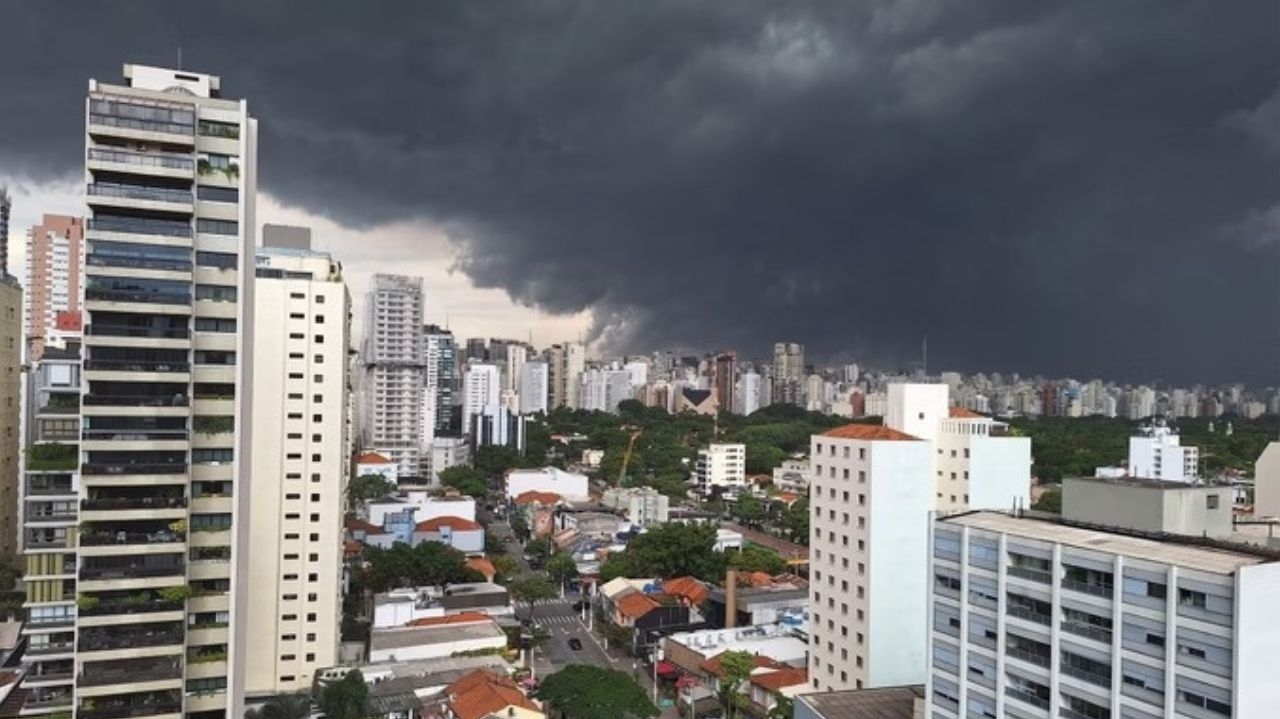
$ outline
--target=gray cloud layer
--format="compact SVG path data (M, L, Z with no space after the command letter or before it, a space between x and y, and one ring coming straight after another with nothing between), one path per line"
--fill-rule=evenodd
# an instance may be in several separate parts
M0 47L0 164L37 178L67 173L79 163L82 96L87 76L114 79L123 60L172 65L180 43L187 67L221 74L228 92L248 97L262 124L263 185L279 197L354 226L416 216L443 224L464 247L463 269L478 285L502 287L519 300L556 312L595 308L599 333L620 348L716 345L761 353L775 338L805 341L813 354L893 361L912 355L926 333L938 364L1141 379L1276 382L1280 360L1280 6L1267 0L1037 3L911 0L870 3L658 0L628 3L544 0L522 3L10 3L5 11L10 40Z

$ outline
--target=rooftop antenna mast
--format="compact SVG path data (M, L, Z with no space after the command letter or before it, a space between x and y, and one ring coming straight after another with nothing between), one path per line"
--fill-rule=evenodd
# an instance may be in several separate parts
M927 361L928 357L927 336L924 336L922 340L922 371L925 377L928 378L928 366Z

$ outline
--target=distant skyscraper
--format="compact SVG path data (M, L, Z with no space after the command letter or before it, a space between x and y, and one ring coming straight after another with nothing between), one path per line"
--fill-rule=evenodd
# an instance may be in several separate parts
M486 342L485 338L470 338L466 340L464 358L467 361L479 361L483 362L488 360L488 354Z
M69 334L78 337L81 331L78 315L80 311L80 297L84 274L83 266L85 249L83 219L58 215L45 215L40 223L29 229L26 243L27 257L26 288L24 319L32 360L39 359L47 340L52 336ZM74 327L59 328L59 316L68 317L67 313L75 313Z
M734 412L737 407L736 391L737 371L737 361L736 354L732 352L725 352L715 357L713 372L714 388L716 392L718 405L722 412Z
M802 345L794 343L780 343L775 343L772 370L772 396L774 404L790 404L799 406L803 404L805 370L804 363L804 350Z
M11 209L11 200L6 186L0 186L0 276L8 273L8 238Z
M551 404L552 408L563 406L571 408L580 408L581 380L585 367L585 348L581 343L569 342L553 345L548 351L551 388L550 387Z
M496 365L479 362L470 362L463 377L462 426L470 434L472 427L472 416L481 414L487 407L499 405L501 391L500 374Z
M742 373L737 384L736 396L738 403L734 409L738 414L748 415L760 409L761 392L762 388L760 375L754 371L748 371Z
M528 360L529 350L525 345L517 343L510 343L505 346L503 352L503 388L518 392L520 388L523 367ZM493 362L499 362L495 358Z
M19 458L21 454L20 432L21 388L23 367L22 346L22 316L23 290L15 278L0 272L0 556L12 557L19 548L17 544Z
M422 426L426 375L423 338L423 291L421 277L378 274L372 278L365 302L366 312L364 352L365 377L362 386L365 404L364 447L382 454L398 464L401 476L421 476L425 434Z
M425 360L425 383L427 390L424 402L430 404L428 415L423 420L433 422L432 427L425 427L424 432L432 436L447 436L459 434L462 430L453 424L453 409L458 388L456 346L454 338L450 330L434 325L428 325L424 328Z
M309 229L266 225L257 257L254 302L253 370L256 381L252 395L253 481L238 488L251 494L248 564L251 587L279 587L280 596L248 604L245 691L250 696L267 696L310 689L319 669L337 664L342 590L342 497L349 462L347 413L348 397L349 298L339 265L326 253L311 250ZM297 530L306 517L305 532Z
M522 414L543 413L548 412L548 366L546 362L527 362L522 366L519 390L520 410Z

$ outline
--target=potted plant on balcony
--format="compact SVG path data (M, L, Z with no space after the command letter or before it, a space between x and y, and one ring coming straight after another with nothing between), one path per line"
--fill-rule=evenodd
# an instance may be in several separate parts
M187 524L186 520L176 520L168 525L168 530L178 537L185 537L187 532Z
M95 596L82 594L77 599L77 606L80 611L85 612L93 609L100 604L100 599Z
M159 595L162 600L169 602L179 602L186 601L192 594L191 589L185 585L179 585L177 586L166 587L159 590Z

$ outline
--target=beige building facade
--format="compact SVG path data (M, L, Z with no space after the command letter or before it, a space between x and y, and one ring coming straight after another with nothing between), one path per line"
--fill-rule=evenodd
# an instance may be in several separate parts
M22 305L23 289L14 278L0 271L0 556L14 556L18 550L18 499L19 457L22 449L20 432L22 357Z
M78 320L72 328L59 325L60 316L79 314L80 309L84 258L84 219L76 217L45 214L39 224L29 228L26 242L27 260L26 289L24 316L31 360L39 359L47 342L54 336L78 335L80 330Z

